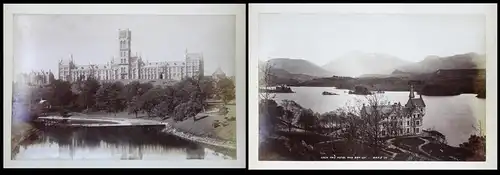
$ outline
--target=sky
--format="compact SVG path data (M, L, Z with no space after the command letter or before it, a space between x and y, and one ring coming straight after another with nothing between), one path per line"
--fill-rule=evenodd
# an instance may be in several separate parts
M175 15L49 15L15 15L14 20L14 74L33 71L51 70L57 78L58 63L60 59L69 59L71 53L76 64L104 64L114 57L119 58L119 52L118 29L131 29L131 47L133 55L137 53L142 56L143 60L156 61L183 61L186 48L188 52L203 53L205 64L205 75L210 75L219 67L229 76L234 75L235 59L235 16L227 15L187 15L183 16Z
M375 15L359 14L260 14L259 19L259 59L264 61L270 58L287 58L304 59L322 66L335 59L352 52L379 53L392 55L411 62L418 62L431 55L440 56L448 56L472 52L485 54L485 17L480 15L401 15L397 14L389 15L379 14Z

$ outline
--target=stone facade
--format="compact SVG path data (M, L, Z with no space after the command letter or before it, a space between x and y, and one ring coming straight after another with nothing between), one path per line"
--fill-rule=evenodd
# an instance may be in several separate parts
M18 77L16 77L16 81L23 84L33 86L37 86L49 84L51 74L53 76L52 72L50 70L48 71L40 70L42 71L33 71L29 73L23 73L18 75Z
M384 105L378 105L376 110L378 114L379 120L379 132L381 136L398 136L419 135L423 133L422 126L423 128L423 118L426 112L425 109L426 106L421 95L417 99L415 96L413 86L411 86L410 91L409 98L407 102L404 106L400 103L396 103ZM377 117L372 111L373 106L369 107L363 105L362 114L366 117Z
M60 60L58 65L59 69L59 79L66 81L75 81L82 78L84 79L91 76L99 80L109 81L128 80L156 80L160 79L175 80L180 80L186 77L203 76L204 68L203 53L188 53L187 48L185 52L183 61L174 61L152 62L145 60L138 54L132 55L131 44L131 32L129 29L119 30L119 34L118 38L119 44L119 56L117 62L114 57L108 62L104 64L97 64L77 65L73 60L72 54L68 60Z

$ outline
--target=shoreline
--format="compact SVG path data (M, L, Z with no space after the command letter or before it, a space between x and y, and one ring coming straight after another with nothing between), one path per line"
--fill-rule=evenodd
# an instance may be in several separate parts
M37 131L37 129L33 127L32 126L30 123L26 123L22 122L17 124L19 126L13 126L11 129L11 160L14 160L15 155L18 153L20 146L21 148L21 143L23 142L32 135L36 133Z
M198 143L205 144L213 146L232 150L236 151L236 143L232 143L231 141L220 140L210 137L197 136L193 134L187 132L179 131L181 129L177 129L167 122L160 122L158 123L165 124L166 128L161 131L162 132L174 135L181 138Z
M222 140L210 137L203 136L199 136L186 132L181 131L181 129L175 127L168 122L163 121L154 119L144 119L122 118L118 117L114 118L107 117L105 118L83 117L75 116L70 118L54 117L42 117L40 118L55 119L60 119L89 120L115 122L119 125L131 125L150 124L155 123L153 124L158 124L165 125L165 128L160 131L161 132L173 135L196 143L205 144L234 151L236 151L236 144L230 141Z

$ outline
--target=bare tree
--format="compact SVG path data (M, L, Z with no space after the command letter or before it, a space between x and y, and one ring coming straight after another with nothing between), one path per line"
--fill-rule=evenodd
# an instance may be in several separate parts
M266 88L266 89L271 85L273 84L273 75L271 71L273 67L274 66L270 63L266 63L264 66L260 66L259 64L260 73L259 71L259 79L260 77L259 83L259 87L262 88ZM266 90L259 92L261 99L265 100L269 100L274 99L275 95L276 94L270 93Z
M361 118L363 121L363 125L364 129L362 129L363 133L364 141L371 147L373 155L375 156L379 155L380 149L382 148L383 142L382 138L383 136L382 131L383 133L383 126L387 125L386 121L393 111L394 110L389 103L382 99L382 96L378 94L366 96L367 105L363 104L363 108L361 112Z
M346 105L346 107L338 110L337 113L340 117L340 121L343 128L340 136L346 140L348 146L347 148L349 152L353 153L353 146L357 144L358 144L358 142L362 141L361 134L363 128L363 124L359 113L360 109L359 106L353 105Z
M339 132L342 133L343 129L343 121L344 123L342 116L341 118L341 114L340 110L336 111L333 111L322 114L320 118L320 125L324 128L326 128L326 133L330 135L330 140L332 143L332 150L333 148L333 141L335 141L335 139L339 137Z
M339 115L338 119L343 128L342 136L347 142L349 146L349 151L353 151L351 147L355 144L363 144L370 147L374 156L378 155L383 145L383 137L388 134L382 132L390 131L397 131L400 126L396 117L403 116L399 113L403 111L397 105L391 104L384 100L382 95L376 94L371 95L367 95L364 100L358 100L353 104L348 104L343 108L338 110L335 114Z
M282 120L285 125L287 125L288 131L291 132L292 128L296 127L294 124L300 115L302 108L299 104L292 100L283 100L281 104L282 108L283 106L284 113L282 117Z

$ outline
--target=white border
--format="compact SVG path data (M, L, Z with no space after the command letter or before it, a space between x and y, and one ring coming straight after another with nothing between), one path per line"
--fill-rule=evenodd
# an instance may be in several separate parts
M246 154L245 155L246 147L246 116L246 88L246 40L245 4L205 5L182 5L178 4L174 5L159 4L113 5L108 4L96 5L87 4L83 5L65 5L61 4L49 5L4 5L4 115L4 167L54 167L58 168L69 167L92 167L115 168L119 167L136 168L245 168ZM28 161L10 160L11 116L12 97L13 63L13 13L32 14L143 14L166 15L236 15L236 62L235 69L236 73L237 129L237 160L212 161L204 160L152 161L141 160L105 161Z
M496 68L497 56L496 44L497 20L497 9L496 4L491 5L483 4L462 4L458 5L450 4L414 4L410 5L396 4L302 4L268 4L264 5L256 4L250 4L249 17L249 33L250 37L249 64L249 72L258 72L258 59L259 47L258 43L259 35L259 14L264 13L344 13L362 13L407 14L484 14L486 17L486 34L487 75L487 121L486 125L487 133L487 162L386 162L330 162L322 161L314 162L292 161L259 161L258 158L258 93L258 75L255 73L249 75L249 81L251 85L249 89L249 132L249 161L250 169L415 169L419 168L432 169L497 169L497 139L496 135L497 131L497 115L496 102L497 88L496 76L497 72Z

